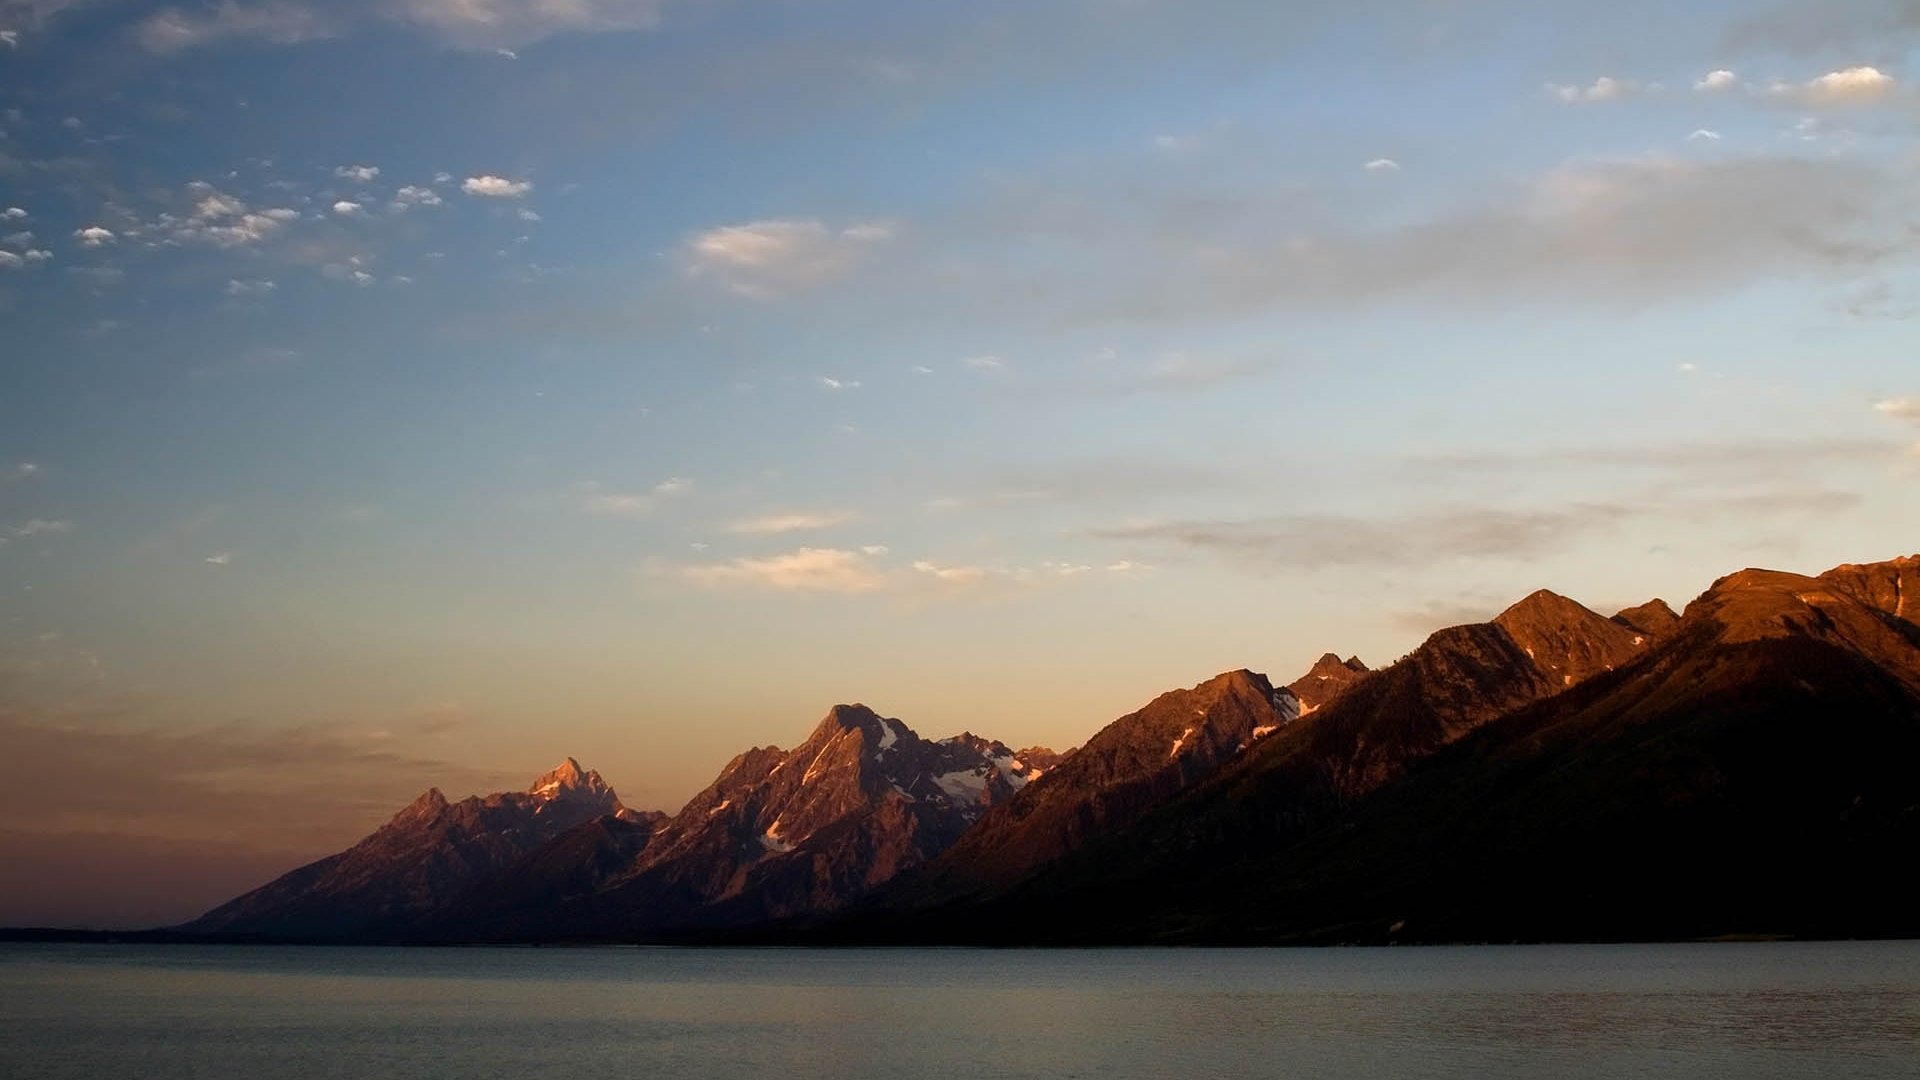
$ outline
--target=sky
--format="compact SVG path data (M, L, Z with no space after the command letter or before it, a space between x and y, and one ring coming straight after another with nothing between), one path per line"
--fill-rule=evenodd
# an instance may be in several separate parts
M518 787L569 754L601 772L630 806L673 811L747 746L797 744L833 703L861 701L933 738L962 732L1064 749L1161 692L1244 666L1290 681L1326 650L1386 664L1442 626L1485 618L1540 586L1609 612L1659 594L1680 606L1720 575L1751 564L1809 572L1920 551L1920 65L1916 0L1401 0L212 0L0 0L0 866L0 924L139 926L179 920L364 834L429 785L455 796Z

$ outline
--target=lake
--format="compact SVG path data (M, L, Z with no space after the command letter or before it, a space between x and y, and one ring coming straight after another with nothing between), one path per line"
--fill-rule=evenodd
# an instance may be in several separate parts
M1920 1074L1920 942L1263 950L979 951L975 950L433 949L0 945L0 1075L13 1080L245 1077L278 1080L524 1076L710 1078L1124 1077L1591 1078L1915 1077Z

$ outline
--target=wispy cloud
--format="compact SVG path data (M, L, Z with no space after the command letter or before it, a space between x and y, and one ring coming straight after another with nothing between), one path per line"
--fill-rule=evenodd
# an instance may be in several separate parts
M1602 75L1589 84L1581 85L1550 83L1546 86L1547 93L1556 100L1566 103L1601 103L1621 100L1640 92L1640 86L1635 82Z
M735 521L728 526L728 532L744 535L775 535L793 532L826 529L853 521L856 515L848 511L827 511L823 512L781 512Z
M854 550L803 547L791 552L765 557L744 557L725 562L679 567L678 575L696 584L715 588L760 587L783 591L845 593L871 592L883 588L887 582L885 574L872 563L869 556Z

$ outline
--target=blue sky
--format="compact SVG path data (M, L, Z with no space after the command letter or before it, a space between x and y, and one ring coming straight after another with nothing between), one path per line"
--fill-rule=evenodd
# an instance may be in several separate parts
M519 784L569 753L601 770L631 804L672 809L747 745L794 742L835 701L861 700L931 736L969 729L1020 744L1069 745L1160 691L1243 665L1289 680L1327 649L1387 663L1439 626L1481 617L1544 585L1606 611L1659 594L1679 604L1740 565L1811 570L1920 548L1920 373L1914 358L1918 5L1900 0L1763 3L1311 2L1056 0L972 4L698 0L0 1L0 720L9 732L7 857L73 881L140 858L155 877L146 906L89 908L57 890L18 898L0 917L124 921L169 917L349 840L429 783L455 794Z

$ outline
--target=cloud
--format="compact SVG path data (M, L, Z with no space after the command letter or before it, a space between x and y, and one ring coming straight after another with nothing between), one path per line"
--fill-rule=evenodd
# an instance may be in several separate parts
M462 191L471 196L491 198L517 198L532 190L533 182L524 180L516 181L492 175L478 175L466 179L462 184Z
M1689 134L1688 141L1712 141L1716 142L1722 140L1722 135L1715 131L1703 128L1696 130Z
M1205 316L1231 311L1365 305L1410 294L1508 307L1524 296L1548 296L1585 302L1664 302L1697 290L1718 290L1771 273L1816 271L1844 274L1885 263L1914 249L1916 235L1883 224L1912 216L1916 201L1911 189L1883 166L1860 159L1824 157L1691 160L1656 158L1568 165L1480 205L1420 222L1350 232L1302 231L1276 237L1230 223L1216 232L1179 239L1136 261L1154 270L1131 275L1123 265L1114 289L1079 317L1133 320ZM1127 223L1116 220L1110 230L1124 236Z
M1694 84L1694 89L1701 92L1716 93L1729 91L1738 88L1739 79L1733 71L1725 69L1717 69L1706 74Z
M1363 166L1364 170L1374 172L1400 172L1402 167L1394 159L1382 157L1368 161Z
M862 384L857 380L845 380L838 378L826 376L818 376L815 381L826 390L835 391L858 388Z
M989 571L984 567L961 565L943 565L921 559L911 564L911 570L948 584L967 585L975 584L988 577Z
M29 212L19 206L9 206L0 211L0 220L9 221L17 221L26 219L30 216Z
M1880 401L1874 405L1875 411L1883 415L1902 420L1920 422L1920 399L1910 398L1899 398Z
M203 561L208 564L222 566L230 564L235 556L233 552L227 551L220 551L205 557Z
M961 366L978 371L997 371L1004 370L1007 366L1005 361L1001 357L990 355L977 355L964 358L960 362Z
M330 210L337 216L353 216L359 214L362 209L362 204L345 199L334 202Z
M1799 106L1817 108L1834 108L1869 105L1890 98L1898 87L1898 80L1872 66L1857 66L1830 72L1803 83L1793 83L1775 80L1761 89L1764 96Z
M275 281L264 279L229 279L223 291L229 296L253 296L264 295L273 291L277 288Z
M793 532L825 529L852 521L856 515L847 511L797 512L779 513L735 521L727 527L729 532L744 535L775 535Z
M854 268L871 250L891 240L897 234L894 225L878 222L859 223L836 229L816 219L768 219L706 230L687 238L681 255L688 276L717 280L729 290L743 296L764 299L808 290L839 278Z
M1555 99L1565 103L1600 103L1621 100L1635 93L1640 89L1638 84L1603 75L1587 86L1547 83L1546 90Z
M1816 489L1767 491L1634 502L1582 502L1540 509L1469 507L1414 512L1395 517L1365 518L1336 515L1299 514L1257 519L1150 521L1095 528L1088 534L1103 540L1156 544L1218 556L1254 571L1344 566L1425 566L1454 560L1530 558L1562 550L1582 541L1603 538L1622 525L1651 518L1701 520L1725 514L1750 525L1756 518L1797 514L1830 515L1858 506L1861 497L1848 492Z
M71 521L63 519L50 519L34 518L10 529L10 534L17 539L35 536L54 536L67 534L75 528Z
M584 505L588 512L596 515L633 518L646 516L655 509L656 501L647 495L628 493L607 492L588 496Z
M84 247L95 248L116 242L117 236L113 231L98 225L90 225L75 231L73 235Z
M575 485L574 490L581 495L581 505L588 513L600 516L619 517L636 519L648 516L658 508L662 501L686 494L695 487L693 480L674 476L653 486L650 493L605 491L599 483L590 481Z
M402 209L413 206L422 206L429 207L442 205L443 198L432 188L412 185L406 185L398 189L395 193L393 206Z
M286 0L270 0L260 3L243 3L236 0L223 0L211 9L192 13L171 7L146 18L135 27L134 36L141 46L154 53L169 54L212 45L235 39L255 39L285 46L341 36L345 29L338 12Z
M11 251L0 250L0 269L15 270L23 268L26 264L24 257Z
M335 177L362 183L369 183L376 179L381 173L380 167L364 165L343 165L335 168L334 173Z
M803 547L788 553L761 558L738 558L727 562L681 567L678 572L683 578L702 586L716 588L755 587L786 591L849 593L871 592L882 588L887 584L885 575L871 564L868 557L857 551Z
M510 46L527 45L557 34L648 29L656 25L667 0L353 0L222 0L217 4L191 11L170 7L142 21L136 28L135 39L152 52L167 54L234 40L259 40L283 46L343 37L359 28L383 24L401 27L445 46L511 55Z

